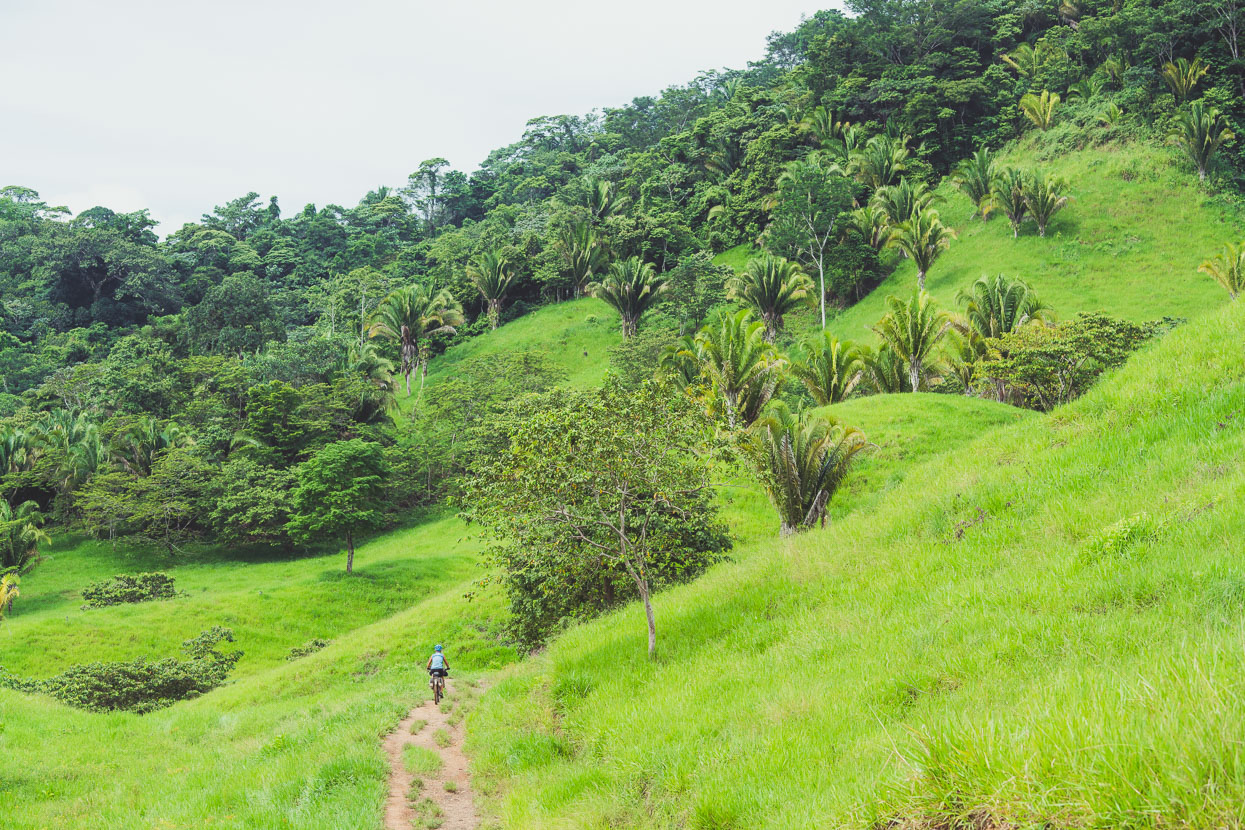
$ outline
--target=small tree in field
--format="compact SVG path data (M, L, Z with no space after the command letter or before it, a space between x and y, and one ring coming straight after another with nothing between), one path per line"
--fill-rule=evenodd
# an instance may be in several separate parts
M647 620L649 657L656 655L656 626L652 594L661 583L691 576L716 559L727 544L712 501L708 463L701 451L712 429L701 407L669 385L652 380L632 391L611 379L603 390L560 396L511 429L510 447L469 481L465 496L469 517L485 526L495 539L494 561L501 565L516 614L527 606L526 590L563 586L566 572L589 575L577 585L598 583L616 570L625 573L643 605Z
M385 492L384 483L388 471L382 448L378 444L358 439L328 444L298 468L298 486L294 493L294 513L287 526L292 535L305 541L344 539L347 551L347 574L353 571L355 535L378 527L383 518L382 507Z

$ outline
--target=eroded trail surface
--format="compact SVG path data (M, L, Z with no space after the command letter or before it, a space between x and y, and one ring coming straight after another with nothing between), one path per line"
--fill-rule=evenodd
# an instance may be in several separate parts
M449 680L445 697L438 708L429 700L412 710L383 743L390 766L390 789L385 815L385 830L411 830L415 828L440 828L444 830L474 830L478 825L466 758L462 750L464 711L482 688L470 682L461 686Z

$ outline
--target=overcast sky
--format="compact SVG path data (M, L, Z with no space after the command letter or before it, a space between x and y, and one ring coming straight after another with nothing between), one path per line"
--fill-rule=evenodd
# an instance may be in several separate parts
M354 205L365 192L381 184L401 185L422 159L443 156L459 169L472 170L493 149L516 140L530 117L612 107L691 79L702 69L740 68L763 56L767 33L790 29L831 0L781 0L726 4L702 0L627 0L605 3L565 0L399 0L151 2L132 0L0 0L0 185L19 184L37 189L46 201L79 211L99 203L121 212L149 207L165 234L223 202L252 190L278 197L287 216L309 202Z

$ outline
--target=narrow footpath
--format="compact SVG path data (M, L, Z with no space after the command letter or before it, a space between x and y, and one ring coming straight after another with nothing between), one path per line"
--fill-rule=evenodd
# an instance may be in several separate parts
M464 696L456 693L454 681L449 681L440 708L429 700L412 710L383 742L390 767L389 793L385 814L385 830L411 830L415 828L439 828L443 830L475 830L478 824L468 770L468 761L462 750L464 731L463 716ZM482 687L463 691L472 696L481 692Z

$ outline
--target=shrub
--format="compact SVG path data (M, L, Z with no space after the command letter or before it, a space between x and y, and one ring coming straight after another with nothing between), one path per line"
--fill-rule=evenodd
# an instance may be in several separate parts
M286 660L292 661L309 655L319 651L331 644L331 640L319 638L315 638L300 646L291 648Z
M82 592L86 607L98 608L127 603L137 603L153 600L174 598L179 595L175 588L175 579L163 573L156 572L130 575L122 574L87 586Z
M93 663L75 666L59 675L43 680L31 680L15 677L0 670L0 686L23 692L47 694L69 705L92 711L110 711L121 710L144 713L169 706L178 701L196 697L222 684L243 652L220 653L215 647L222 641L234 642L232 630L216 626L185 642L182 647L189 659L166 658L161 660L138 659L131 661Z

